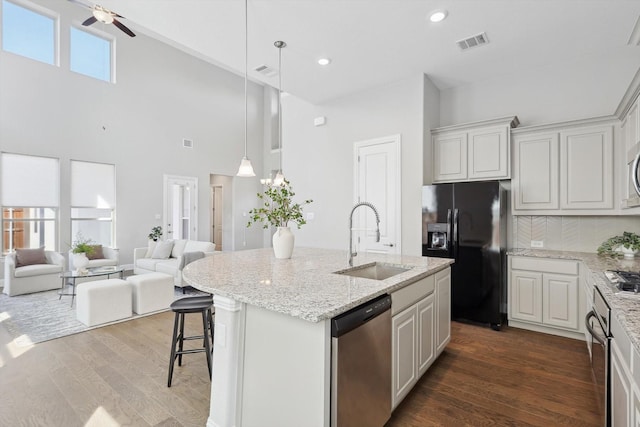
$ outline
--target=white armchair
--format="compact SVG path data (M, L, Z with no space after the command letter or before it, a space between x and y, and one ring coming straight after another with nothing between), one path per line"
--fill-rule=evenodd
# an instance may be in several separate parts
M64 269L65 259L63 255L53 251L44 251L47 263L45 264L35 264L16 267L16 253L9 253L5 258L4 286L3 293L12 296L54 289L61 288L60 275Z
M117 266L119 261L119 249L102 246L102 253L105 258L90 259L86 267L84 268L90 268L110 266ZM68 257L68 266L70 271L75 269L73 262L73 254L72 250L69 250Z

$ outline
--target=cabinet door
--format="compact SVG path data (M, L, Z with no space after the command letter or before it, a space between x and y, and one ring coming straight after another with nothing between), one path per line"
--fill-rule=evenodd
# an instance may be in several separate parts
M421 377L435 359L434 337L435 317L434 293L432 293L417 304L417 317L418 335L417 339L418 359L418 377Z
M473 130L468 133L468 179L482 179L505 178L509 178L509 128L501 126L483 129Z
M548 134L518 135L514 136L514 154L513 191L514 209L519 210L552 209L559 209L559 175L558 168L559 156L558 133L552 133Z
M451 271L449 267L446 269L435 274L436 315L436 352L438 356L444 349L450 340L451 312Z
M543 323L570 329L578 329L579 325L578 312L579 296L578 291L578 277L556 274L549 274L545 273L543 276L543 304L542 308L543 316Z
M632 383L632 412L633 418L632 425L635 427L640 427L640 391L635 383Z
M611 126L602 126L565 131L561 132L560 155L561 209L613 209L613 139Z
M404 311L400 313L392 318L392 407L395 408L411 389L417 380L417 365L416 361L417 349L416 337L417 335L417 314L416 305L412 305Z
M611 413L609 414L611 422L611 427L625 427L630 425L630 400L631 396L630 379L630 375L624 361L616 344L615 345L615 338L610 341L611 345L610 375L610 405Z
M444 133L433 136L433 154L434 182L463 180L467 178L467 134L464 132L460 133Z
M542 273L526 271L512 270L511 272L509 284L510 303L508 309L510 319L541 323L542 321Z

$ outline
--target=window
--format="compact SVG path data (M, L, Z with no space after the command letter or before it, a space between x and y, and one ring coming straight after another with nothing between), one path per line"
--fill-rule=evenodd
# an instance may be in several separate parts
M97 244L110 247L115 245L114 229L115 207L115 165L107 164L71 160L71 223L72 241L76 238L77 234L81 233L84 238L90 239Z
M2 250L4 254L19 248L35 248L43 246L48 250L57 250L57 220L59 200L59 159L6 153L1 153L0 162L1 193L2 217Z
M70 35L70 70L91 77L108 82L112 81L111 65L112 41L104 37L99 36L71 26Z
M2 0L2 49L7 51L49 64L57 64L56 51L56 37L57 19L54 13L34 5L28 8L6 0Z

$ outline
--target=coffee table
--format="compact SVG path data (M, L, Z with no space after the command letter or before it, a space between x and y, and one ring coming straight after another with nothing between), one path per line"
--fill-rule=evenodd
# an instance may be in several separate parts
M66 271L61 273L60 277L62 281L61 289L59 292L59 301L62 296L72 296L71 305L72 307L73 305L76 293L76 280L80 278L93 278L105 276L108 280L113 275L119 275L119 279L123 279L125 267L120 266L107 266L103 267L97 267L88 269L86 272L78 272L77 270L71 271ZM65 284L68 283L73 289L72 293L64 293Z

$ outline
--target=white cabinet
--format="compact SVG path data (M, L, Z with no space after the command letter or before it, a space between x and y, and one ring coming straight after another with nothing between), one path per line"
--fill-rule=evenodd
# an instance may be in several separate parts
M624 146L625 150L625 166L621 173L620 177L623 184L622 197L622 207L625 208L640 206L640 197L633 186L632 179L633 170L632 166L636 157L640 152L640 99L636 99L625 116L621 128L625 142Z
M550 126L537 126L532 129L521 128L513 134L514 146L512 193L514 214L529 215L539 214L550 215L604 214L614 212L614 154L613 123L608 120L601 124L584 123L565 128L550 128Z
M509 300L508 311L509 325L516 327L581 339L583 328L581 320L586 314L584 310L583 295L579 288L579 261L549 259L529 257L509 256L509 281L508 290Z
M392 408L396 407L410 391L421 376L426 372L450 339L450 269L448 268L433 275L420 280L391 294L392 304Z
M433 182L444 182L467 181L495 179L508 179L510 175L510 128L519 125L518 117L507 117L489 121L445 127L432 130L433 168Z
M436 322L436 339L437 341L436 350L438 356L450 341L451 311L451 270L448 268L435 274L436 304L437 315Z
M632 414L630 405L631 401L631 375L628 367L614 337L610 342L610 380L609 384L610 388L611 409L610 413L611 427L626 427L631 425L631 416Z

